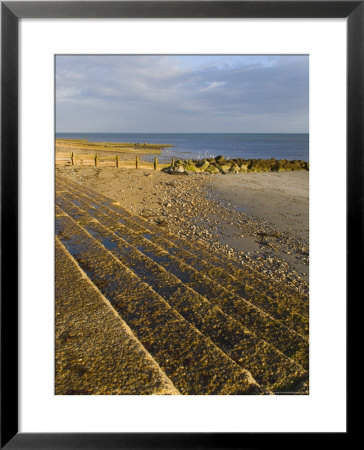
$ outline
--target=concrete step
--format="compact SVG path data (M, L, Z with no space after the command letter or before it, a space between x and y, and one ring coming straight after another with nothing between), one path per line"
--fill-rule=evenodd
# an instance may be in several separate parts
M247 265L242 266L235 264L223 255L216 256L198 242L192 243L185 239L180 239L162 232L161 228L154 224L147 222L143 218L132 215L109 199L97 193L90 193L81 186L77 189L78 195L82 195L88 201L93 201L94 207L100 208L104 212L110 215L114 212L119 216L126 216L124 223L129 225L136 231L146 234L146 237L155 243L162 246L188 264L200 271L209 275L221 284L229 286L230 291L242 296L300 334L308 336L308 319L309 309L307 299L299 293L294 293L283 283L278 284L262 273L258 273Z
M114 212L100 210L99 203L91 202L79 195L75 201L75 193L69 191L68 196L74 202L73 206L67 203L66 192L59 195L58 204L66 203L67 212L73 215L76 220L80 219L85 215L79 207L80 205L90 215L121 237L155 261L160 263L168 271L176 276L183 282L240 322L259 337L268 342L307 369L308 363L308 344L307 339L286 326L262 310L238 295L229 291L229 285L225 287L185 263L171 252L169 248L163 249L152 242L150 238L150 232L146 237L145 229L139 228L127 223L129 219L123 215L118 215ZM160 240L160 235L156 237Z
M242 367L250 371L257 382L274 392L278 392L283 385L285 390L307 378L307 372L295 362L278 351L273 346L258 338L237 320L226 314L220 309L189 287L179 278L167 271L153 259L148 257L134 246L118 236L88 214L83 212L68 200L60 198L61 205L71 217L75 217L80 225L115 256L119 261L130 269L144 282L165 299L168 304L177 310L180 314L213 342L231 358Z
M60 241L56 239L55 249L56 261L55 296L56 300L55 317L56 352L55 391L56 395L77 395L81 394L98 395L110 395L157 394L170 395L179 394L177 389L151 356L136 338L130 329L81 269Z
M181 394L260 394L268 392L257 384L250 372L241 367L185 319L161 297L99 242L69 216L65 214L56 217L56 232L59 239L81 268L127 324L140 342L152 356Z

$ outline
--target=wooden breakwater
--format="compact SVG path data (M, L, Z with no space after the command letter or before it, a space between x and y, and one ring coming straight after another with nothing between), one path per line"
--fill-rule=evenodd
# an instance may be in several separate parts
M114 156L100 155L99 153L91 154L77 154L74 152L69 153L63 152L57 152L55 158L55 165L78 166L110 167L123 168L149 169L159 170L167 168L171 164L160 164L156 155L152 161L145 161L138 155L133 159L123 160L125 159L120 159L119 155Z

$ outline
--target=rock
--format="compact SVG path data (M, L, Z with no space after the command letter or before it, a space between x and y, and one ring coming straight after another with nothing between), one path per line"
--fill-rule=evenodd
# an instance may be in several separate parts
M157 219L156 222L157 225L163 227L167 226L168 222L163 219Z
M185 171L196 172L197 170L196 165L191 161L188 161L186 165L185 164L184 169Z
M162 170L166 173L167 173L171 175L188 175L188 173L184 170L184 166L183 166L179 165L181 166L171 166Z
M240 170L239 166L234 162L233 162L229 170L230 173L238 173Z
M187 175L192 172L197 173L203 173L207 175L221 172L223 174L245 172L266 172L277 171L281 172L285 171L302 170L309 170L309 165L307 162L300 160L277 160L273 158L269 159L250 159L248 160L239 158L237 159L226 160L223 156L220 155L215 158L209 158L202 160L178 160L171 166L162 170L170 174L182 174Z
M202 161L198 164L196 166L199 172L203 172L208 168L210 164L207 160L204 160Z
M218 168L215 165L211 164L210 164L205 171L206 173L215 174L220 172Z
M215 158L215 162L220 165L221 165L225 162L225 158L221 155L219 155Z
M266 172L271 170L271 167L273 167L271 160L259 159L253 161L251 166L250 170L254 172Z
M223 173L227 174L225 173L228 173L231 167L231 164L229 163L225 163L227 164L220 165L220 169Z
M174 175L186 175L187 177L188 173L188 172L185 171L181 172L175 171L171 171L173 172L168 172L169 174Z

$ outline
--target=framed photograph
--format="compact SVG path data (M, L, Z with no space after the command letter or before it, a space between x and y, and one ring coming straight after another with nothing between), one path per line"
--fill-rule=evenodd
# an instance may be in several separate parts
M7 448L232 448L258 446L285 433L308 440L312 433L333 433L347 437L346 304L360 277L360 267L350 258L354 248L362 248L363 44L364 5L359 1L153 2L1 2L2 51L1 178L2 197L1 350L1 446Z

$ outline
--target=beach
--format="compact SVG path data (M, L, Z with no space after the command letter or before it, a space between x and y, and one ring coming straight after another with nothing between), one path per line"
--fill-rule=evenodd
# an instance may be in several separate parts
M219 200L236 204L237 207L272 223L278 227L281 231L293 232L302 238L308 240L308 217L309 185L308 181L309 173L304 171L282 173L251 173L242 175L215 177L211 183L214 188L216 196Z
M213 192L212 197L235 211L245 212L261 225L265 234L261 239L266 243L259 248L267 255L277 255L289 264L308 281L309 224L309 171L293 171L278 173L259 173L239 174L235 176L219 176L214 178L211 183ZM249 242L252 249L257 250L256 240L251 235L239 240L230 234L225 240L227 244L238 250L245 251L249 248Z

